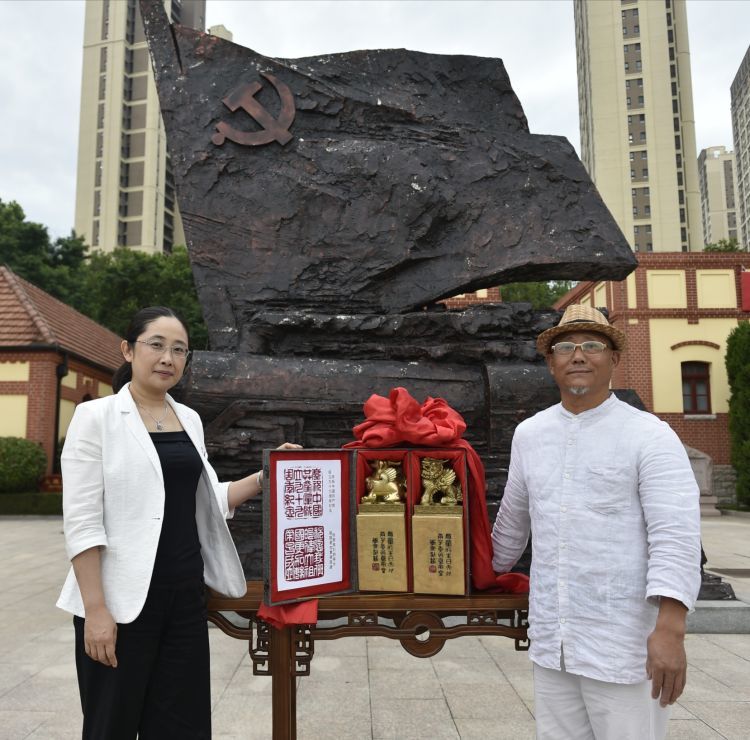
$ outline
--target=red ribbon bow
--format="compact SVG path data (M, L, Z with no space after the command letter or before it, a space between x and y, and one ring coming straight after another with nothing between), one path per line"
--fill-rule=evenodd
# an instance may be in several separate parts
M447 447L460 447L466 451L469 474L468 484L471 550L471 577L475 589L511 593L528 593L528 576L515 573L496 575L492 568L492 548L485 494L486 490L484 466L475 450L462 436L466 430L466 424L461 415L449 406L444 399L428 397L421 406L402 386L391 390L388 398L373 394L364 405L366 420L353 429L357 441L349 443L344 447L364 447L371 448L390 447L405 443L420 446Z

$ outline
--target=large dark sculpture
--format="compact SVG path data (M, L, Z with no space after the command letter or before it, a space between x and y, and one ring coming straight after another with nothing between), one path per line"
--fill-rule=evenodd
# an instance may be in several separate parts
M501 60L464 56L440 56L400 50L364 51L293 60L269 59L241 46L168 22L160 0L141 0L180 206L196 282L214 352L197 352L184 387L184 398L202 413L213 458L223 475L238 475L260 463L260 450L290 438L307 446L335 447L350 439L366 397L403 384L417 399L440 395L467 418L471 441L487 465L490 501L498 495L516 422L557 399L556 393L534 349L533 338L556 318L552 312L533 313L528 306L504 304L449 312L436 301L460 293L516 280L624 278L636 265L634 256L569 143L562 137L531 135ZM233 526L250 576L254 538L241 528L259 528L257 516L244 515Z

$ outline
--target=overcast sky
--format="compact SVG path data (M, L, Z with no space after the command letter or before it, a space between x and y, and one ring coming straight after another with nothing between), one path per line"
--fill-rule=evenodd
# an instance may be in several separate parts
M405 48L443 54L459 53L502 58L528 118L531 132L564 135L579 149L573 0L512 0L476 1L428 0L297 2L238 0L207 0L207 25L223 24L234 33L234 41L269 56L289 58L367 48ZM48 225L53 236L67 235L73 227L84 10L84 0L0 0L0 27L4 34L0 76L0 200L20 202L29 219ZM750 0L688 0L688 18L698 150L713 145L732 147L729 87L750 42Z

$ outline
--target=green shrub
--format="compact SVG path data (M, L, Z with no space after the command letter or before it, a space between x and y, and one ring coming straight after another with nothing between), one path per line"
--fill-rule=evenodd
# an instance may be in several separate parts
M731 445L731 461L737 473L737 504L746 506L750 504L750 323L742 322L730 334L727 341L726 366L730 389L729 410L729 426Z
M4 516L11 515L27 515L48 516L53 515L60 516L62 512L62 496L58 493L6 493L0 496L0 515Z
M37 443L22 438L12 437L0 437L0 493L11 493L31 491L37 490L40 481L45 472L47 463L46 454Z

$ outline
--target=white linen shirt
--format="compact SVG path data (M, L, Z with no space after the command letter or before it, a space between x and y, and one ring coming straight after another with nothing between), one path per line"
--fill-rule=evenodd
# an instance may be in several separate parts
M533 532L529 619L530 658L540 666L560 670L562 647L566 671L594 679L618 683L635 683L646 679L647 639L657 620L659 596L677 599L692 611L700 586L700 532L699 491L683 445L669 426L653 415L638 410L611 395L599 407L575 415L558 404L520 423L514 434L506 489L492 534L495 572L507 572L517 562Z

